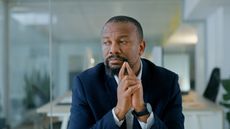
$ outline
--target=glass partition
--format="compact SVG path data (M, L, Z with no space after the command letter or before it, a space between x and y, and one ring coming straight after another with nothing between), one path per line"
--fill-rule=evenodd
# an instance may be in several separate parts
M44 1L40 2L36 1L10 1L6 3L8 12L8 20L9 40L8 38L9 50L8 54L9 62L9 100L8 98L9 104L8 106L9 110L9 119L8 123L11 128L20 129L45 128L49 128L49 122L46 122L45 117L41 116L37 112L37 108L42 106L50 101L50 72L49 41L50 40L49 35L50 15L49 10L48 1Z
M4 85L5 85L4 76L5 70L4 72L5 66L3 63L5 60L5 50L4 52L5 44L4 32L5 28L4 26L5 20L5 11L4 11L5 9L2 1L0 0L0 56L1 54L0 59L0 129L4 127L6 122L6 116L4 104L5 100Z

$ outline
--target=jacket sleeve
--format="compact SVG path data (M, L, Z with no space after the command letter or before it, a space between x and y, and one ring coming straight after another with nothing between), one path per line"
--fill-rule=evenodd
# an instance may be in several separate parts
M169 99L168 103L164 111L164 115L161 119L156 115L154 113L154 123L151 128L152 129L184 129L184 116L182 112L182 101L181 94L178 82L178 76L175 76L173 82L173 86L169 86L172 88L168 89L170 92L168 97Z
M78 77L75 77L74 79L74 83L72 91L72 101L70 118L69 122L68 129L119 129L119 128L115 123L112 113L112 110L111 110L103 116L100 120L96 121L94 117L93 118L93 113L87 101L87 98L84 90L83 85Z

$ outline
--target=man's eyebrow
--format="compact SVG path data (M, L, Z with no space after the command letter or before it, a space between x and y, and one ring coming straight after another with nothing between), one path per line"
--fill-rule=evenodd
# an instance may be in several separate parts
M109 37L107 36L102 36L102 39L109 39Z
M120 35L122 36L118 36L118 38L127 38L129 36L127 35ZM102 36L103 39L109 39L109 36L103 35L105 36Z
M123 35L119 36L119 38L127 38L129 36L127 35Z

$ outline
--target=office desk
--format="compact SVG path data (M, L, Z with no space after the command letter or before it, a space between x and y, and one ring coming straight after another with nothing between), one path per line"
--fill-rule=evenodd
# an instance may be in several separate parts
M224 119L223 115L223 111L221 107L203 98L197 94L193 91L192 91L187 95L182 96L183 102L183 112L185 116L185 129L223 129L223 123ZM45 114L50 117L59 117L62 121L61 129L66 129L67 127L69 117L70 113L71 93L70 91L63 96L37 109L37 113L41 113Z
M62 129L67 129L67 128L70 112L71 96L71 92L67 92L65 95L59 98L55 99L55 100L40 107L36 110L36 112L41 114L45 114L49 117L57 117L62 121L61 128Z
M189 94L182 97L183 101L183 112L185 116L185 129L223 129L224 115L222 107L196 94L196 92L192 91Z

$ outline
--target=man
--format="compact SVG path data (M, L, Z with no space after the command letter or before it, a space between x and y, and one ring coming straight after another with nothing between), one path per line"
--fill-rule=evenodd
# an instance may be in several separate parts
M88 128L97 129L184 129L184 117L182 113L182 104L180 91L178 83L178 77L176 74L165 69L157 66L145 59L141 59L141 55L144 53L145 47L145 41L144 41L142 28L139 22L131 17L123 16L116 16L109 19L104 25L101 33L102 37L102 46L104 62L99 64L92 68L87 70L76 76L74 80L72 102L71 113L69 125L69 129L90 129Z

